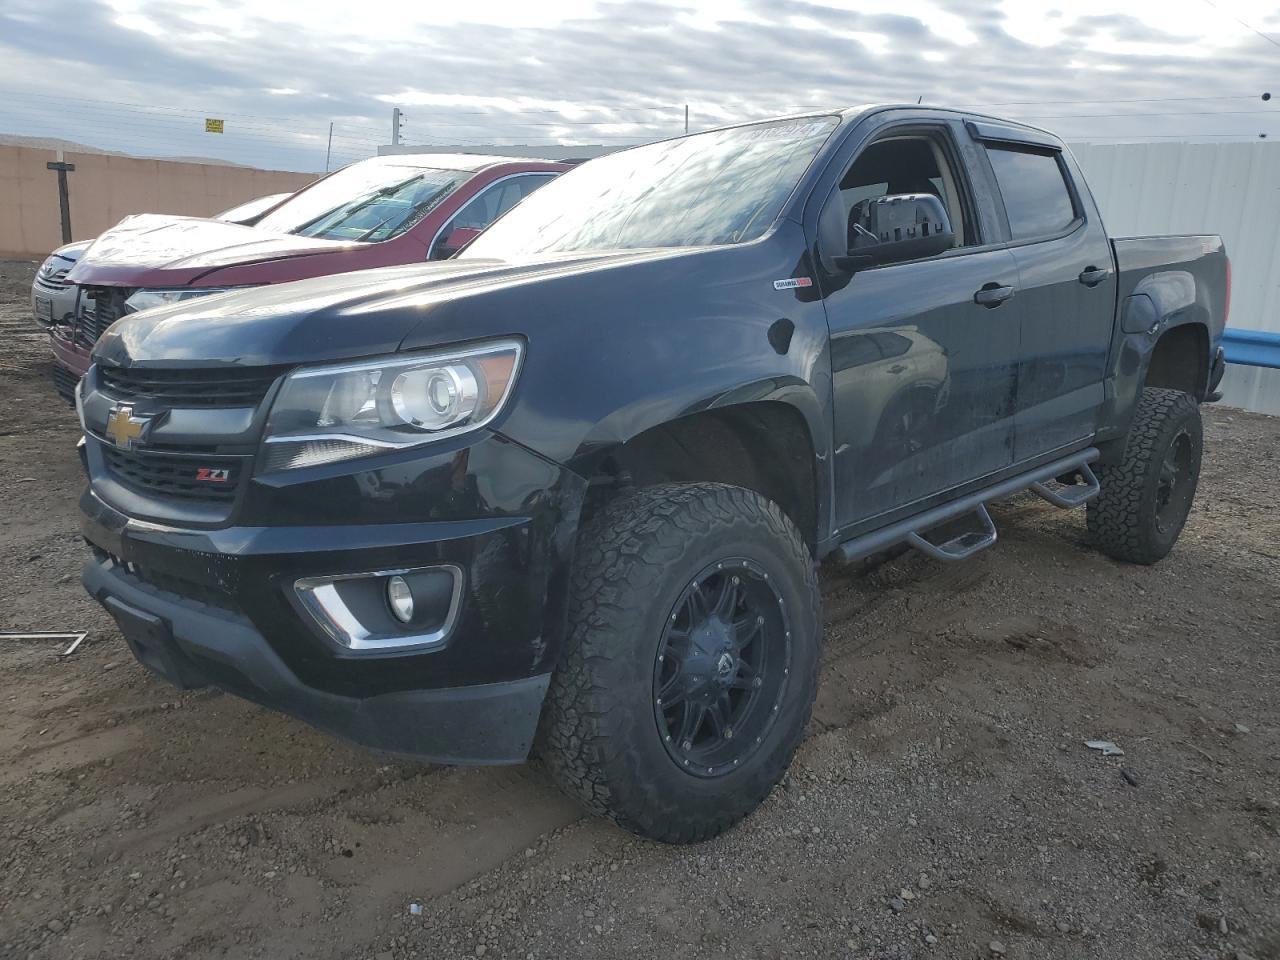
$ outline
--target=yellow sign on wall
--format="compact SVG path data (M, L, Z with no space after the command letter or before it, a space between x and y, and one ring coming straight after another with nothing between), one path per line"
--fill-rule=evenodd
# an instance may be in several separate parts
M205 129L207 133L213 133L222 134L224 131L224 119L205 118Z

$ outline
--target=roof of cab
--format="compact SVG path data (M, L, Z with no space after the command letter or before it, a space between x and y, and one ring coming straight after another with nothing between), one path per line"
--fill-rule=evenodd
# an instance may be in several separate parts
M470 154L428 153L407 153L378 156L357 162L390 166L408 166L412 167L427 166L438 169L469 171L473 172L489 167L502 164L551 164L561 168L570 166L557 161L538 158L498 156Z

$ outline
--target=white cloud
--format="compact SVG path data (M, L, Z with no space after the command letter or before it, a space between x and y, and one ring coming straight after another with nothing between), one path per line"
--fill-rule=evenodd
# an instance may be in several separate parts
M0 7L0 131L82 139L112 149L179 154L219 148L227 159L275 166L315 164L315 153L288 153L335 126L335 155L352 160L388 140L391 105L406 107L405 138L420 143L621 142L680 133L690 103L693 129L823 106L880 101L970 105L1046 123L1068 136L1155 135L1170 132L1280 136L1280 107L1256 99L1276 77L1277 51L1235 18L1280 36L1278 0L1134 0L1118 7L1113 0L640 0L483 0L474 4L391 0L271 0L85 0L69 18L46 0L4 0ZM237 135L188 141L204 116L226 116ZM1125 100L1221 97L1154 108ZM55 68L58 91L46 83Z

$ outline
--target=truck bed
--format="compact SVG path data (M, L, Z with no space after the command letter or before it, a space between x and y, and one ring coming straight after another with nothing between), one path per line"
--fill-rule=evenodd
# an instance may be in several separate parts
M1222 239L1216 235L1168 235L1121 238L1111 240L1118 271L1118 296L1122 314L1126 298L1137 293L1152 297L1158 316L1173 322L1183 319L1183 313L1191 312L1209 328L1212 350L1218 346L1226 321L1229 298L1229 265Z

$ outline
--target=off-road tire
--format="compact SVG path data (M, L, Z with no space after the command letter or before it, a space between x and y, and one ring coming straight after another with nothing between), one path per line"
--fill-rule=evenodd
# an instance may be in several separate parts
M816 691L821 642L820 597L814 561L798 530L776 504L749 490L712 482L656 485L631 491L606 504L581 530L572 575L566 650L552 679L539 730L537 750L563 789L593 811L640 835L672 844L707 840L730 828L760 804L783 776L803 736ZM663 743L654 714L654 664L668 616L681 593L706 567L728 557L745 558L765 571L787 607L791 631L790 666L774 719L755 750L725 774L710 779L694 776L678 766Z
M1096 546L1115 559L1149 565L1167 556L1179 537L1193 500L1201 463L1203 432L1198 403L1186 392L1162 388L1143 389L1126 441L1122 460L1117 464L1095 468L1102 492L1087 505L1087 527ZM1158 523L1162 463L1177 438L1185 435L1189 440L1189 489L1181 499L1173 517Z

